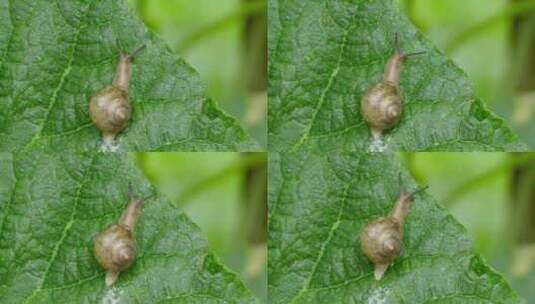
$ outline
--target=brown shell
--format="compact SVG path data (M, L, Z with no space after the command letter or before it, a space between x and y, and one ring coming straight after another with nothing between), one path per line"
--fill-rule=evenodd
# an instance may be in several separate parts
M126 270L134 261L136 257L136 243L132 231L121 225L112 225L102 232L95 236L93 241L94 245L94 254L97 261L106 271L106 283L108 286L113 284L120 272Z
M360 236L361 247L364 254L375 264L390 264L399 253L401 249L402 235L402 231L400 223L394 219L389 217L390 218L380 218L367 224L364 228Z
M381 81L367 90L361 100L361 112L365 121L366 121L371 128L374 135L380 135L383 131L394 127L398 122L401 116L402 108L401 99L397 87L393 84L387 81Z
M392 209L388 217L381 217L366 224L360 234L360 243L362 251L374 264L374 275L376 280L381 280L388 267L401 251L403 234L403 225L407 216L412 199L415 194L427 189L427 187L423 187L411 193L404 191L401 192Z
M111 85L97 92L90 97L89 111L91 119L93 122L102 133L105 139L112 139L121 131L126 127L130 119L132 110L129 101L127 92L121 88L113 85Z
M108 270L121 271L127 269L135 259L136 249L135 250L136 244L131 231L120 225L113 225L102 232L95 236L94 243L94 252L97 260L102 267Z
M121 271L126 270L135 260L137 251L134 233L135 226L141 210L144 199L133 199L126 207L123 211L119 219L117 224L112 225L107 228L94 237L93 242L93 249L96 260L106 271L106 285L111 286L117 279Z
M120 272L126 270L133 263L136 258L136 242L131 231L124 226L120 225L112 225L97 235L93 240L93 251L98 262L106 271L106 285L112 285L118 277Z

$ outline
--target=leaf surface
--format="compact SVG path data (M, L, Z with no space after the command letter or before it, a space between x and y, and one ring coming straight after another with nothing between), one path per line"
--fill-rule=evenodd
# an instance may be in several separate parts
M99 149L101 136L90 120L88 112L88 100L93 93L112 83L119 54L122 50L131 51L142 45L148 46L136 59L133 65L130 99L133 106L133 115L129 125L119 136L120 149L124 151L219 151L252 150L258 147L241 128L235 119L222 112L213 100L206 96L206 89L199 76L186 62L175 55L156 37L147 31L144 25L128 7L124 0L9 1L0 0L0 138L0 151L16 151L33 146L52 145L84 151L95 151Z
M138 245L138 256L132 267L120 275L113 288L105 288L104 273L93 256L92 237L109 225L116 222L129 199L129 185L133 186L135 197L147 197L155 192L125 154L60 154L33 150L18 154L0 153L0 261L0 303L111 303L115 301L126 303L255 303L254 299L235 274L228 270L208 248L208 244L198 227L164 197L157 195L149 199L145 203L135 231Z
M373 265L363 254L360 247L359 234L365 224L375 218L388 215L401 190L412 190L417 187L392 154L377 153L373 154L332 154L324 156L305 152L292 154L273 154L270 159L269 224L269 292L272 303L462 303L521 303L501 275L494 271L473 249L464 227L426 193L418 194L412 204L404 228L402 252L388 269L382 281L375 281L373 274Z
M500 118L496 117L475 94L465 73L421 35L404 15L396 2L392 0L335 0L331 1L269 0L269 83L269 144L272 151L294 151L304 147L324 151L368 151L370 146L370 132L360 113L360 100L366 89L382 79L385 65L393 53L395 33L399 33L401 47L405 52L426 51L425 55L411 58L405 63L400 85L403 104L403 111L400 123L385 134L385 142L391 151L481 151L522 150L526 148Z

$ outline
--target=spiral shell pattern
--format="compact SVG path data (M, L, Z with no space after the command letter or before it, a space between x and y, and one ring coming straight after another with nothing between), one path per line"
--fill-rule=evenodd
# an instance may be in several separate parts
M361 100L361 112L364 119L372 129L380 133L395 126L398 122L401 116L402 108L401 99L399 95L398 88L393 84L386 81L381 81L366 91Z
M361 247L364 253L370 260L376 264L390 264L399 253L401 249L402 234L401 225L395 220L391 218L379 218L365 226L361 234Z
M124 90L116 86L111 85L95 93L90 99L90 103L89 110L92 121L103 134L113 137L127 126L128 122L130 119L132 110L128 98L128 93Z
M122 225L113 225L94 237L94 254L98 263L106 270L107 274L111 274L115 278L112 282L107 282L110 286L121 271L126 270L134 261L136 257L136 245L135 240L131 231Z

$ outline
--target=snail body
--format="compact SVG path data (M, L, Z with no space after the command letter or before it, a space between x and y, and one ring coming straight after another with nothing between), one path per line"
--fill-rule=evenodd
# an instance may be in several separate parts
M412 193L402 192L395 203L392 212L386 217L381 217L370 222L365 225L360 235L360 243L362 251L374 265L374 276L376 280L381 280L388 267L399 254L401 252L403 236L403 225L409 210L410 204L414 195L419 192L427 188L423 188Z
M93 250L95 258L100 265L106 272L105 284L110 287L117 279L120 273L130 267L136 258L137 253L137 249L134 232L134 228L142 206L143 199L132 200L123 212L117 224L113 224L98 234L93 239Z
M89 104L89 113L92 121L102 134L104 143L112 145L115 139L116 135L125 129L131 117L132 109L129 99L128 89L131 76L131 66L133 58L145 47L143 46L131 54L121 53L117 67L115 76L112 84L96 92L90 97Z
M422 54L423 52L404 54L399 47L396 34L395 45L396 43L396 50L385 67L383 79L366 90L361 100L360 107L361 114L366 122L370 127L372 136L375 138L381 137L384 131L392 128L399 122L402 112L402 102L399 87L399 81L403 63L408 57Z

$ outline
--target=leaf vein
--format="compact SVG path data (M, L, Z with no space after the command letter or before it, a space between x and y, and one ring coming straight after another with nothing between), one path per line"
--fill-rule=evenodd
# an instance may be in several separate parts
M26 147L26 148L33 145L39 139L48 120L48 118L53 108L57 101L57 97L65 82L72 69L74 59L81 32L83 27L87 25L86 20L94 4L100 1L94 1L87 5L85 10L84 15L77 28L74 37L66 68L64 70L61 76L58 84L54 90L50 99L48 107L40 124L34 136Z
M328 81L326 86L322 91L319 98L310 121L306 127L305 131L299 140L292 149L292 151L296 151L300 147L301 147L308 138L311 130L315 122L316 118L324 103L327 94L330 90L340 70L341 65L343 60L343 56L346 46L348 42L348 38L351 27L352 26L348 26L344 33L342 42L340 47L340 51L338 55L336 66L331 73ZM354 19L356 15L354 15L352 19ZM354 24L350 21L350 25Z
M417 255L408 256L395 261L390 267L393 268L397 265L401 264L407 261L412 261L420 259L426 259L443 258L457 262L458 262L459 257L457 256L454 257L441 253L437 254ZM360 276L346 280L342 282L326 286L313 288L309 289L309 291L319 291L330 290L344 286L353 283L357 282L367 277L372 277L374 272L369 272L371 273L364 274ZM468 256L472 254L467 251L463 251L459 253Z
M52 252L50 258L47 263L47 267L44 272L42 277L36 288L33 292L23 303L29 303L39 292L43 290L43 286L45 282L52 265L56 258L60 248L68 234L74 223L75 222L79 204L81 197L81 193L83 188L88 181L94 161L96 157L96 154L93 154L88 167L84 171L81 181L77 189L73 206L69 220L66 224L63 230L60 239L56 243Z
M12 169L13 175L13 177L15 181L12 189L10 197L6 204L5 209L5 213L3 217L2 222L0 226L0 236L2 236L5 227L5 223L7 220L9 212L12 202L14 198L14 194L18 183L18 179L16 175L15 167L14 166L14 161L12 157L11 162ZM13 154L10 155L13 157Z
M83 279L77 281L73 283L58 287L41 289L41 291L52 291L61 290L78 286L84 284L84 283L92 281L102 276L100 275L93 275L93 276Z
M8 42L5 50L2 56L2 61L0 62L0 66L1 64L3 66L11 45L13 36L15 31L15 25L13 21L12 11L12 7L11 0L8 0L8 10L10 22L12 26L12 28L10 32Z
M348 183L344 189L342 201L339 208L336 221L334 222L329 231L327 239L323 243L321 247L317 258L315 262L312 270L303 287L299 292L289 303L294 303L298 299L310 288L311 281L317 270L317 268L325 252L326 248L331 241L336 231L341 223L343 213L347 200L348 195L348 191L353 183L357 178L355 175Z

